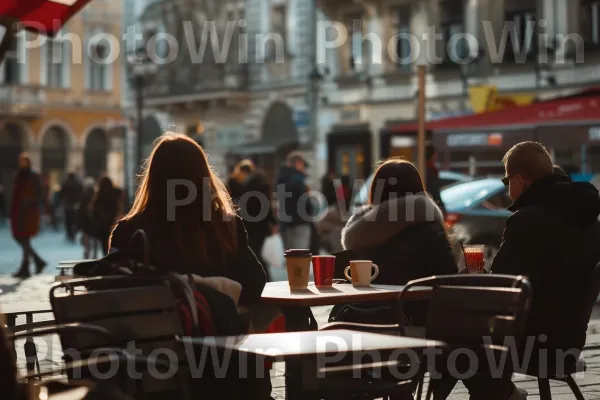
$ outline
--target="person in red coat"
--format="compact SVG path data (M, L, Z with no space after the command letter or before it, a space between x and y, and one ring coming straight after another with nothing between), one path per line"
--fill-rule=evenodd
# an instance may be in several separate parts
M31 239L39 232L40 224L40 215L44 204L42 192L42 186L40 176L31 169L31 162L29 157L25 154L19 155L19 171L15 179L10 214L12 235L23 251L23 259L20 268L13 276L24 280L30 276L29 267L30 261L33 260L36 267L36 273L40 274L47 264L35 251L31 244Z

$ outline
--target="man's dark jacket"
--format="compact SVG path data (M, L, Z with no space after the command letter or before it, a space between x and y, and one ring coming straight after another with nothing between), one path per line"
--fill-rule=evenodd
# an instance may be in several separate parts
M515 212L507 221L501 246L493 263L492 272L500 274L523 275L529 276L533 289L533 298L528 320L527 334L532 336L547 335L547 342L537 346L552 349L581 349L585 343L588 317L585 313L588 292L594 267L600 259L600 197L597 189L588 182L572 182L569 177L559 174L553 174L533 183L508 210Z
M310 223L313 211L311 199L308 198L308 188L305 182L306 178L305 174L291 167L284 166L280 168L277 180L277 186L276 191L279 204L279 217L281 229L288 227L302 225Z

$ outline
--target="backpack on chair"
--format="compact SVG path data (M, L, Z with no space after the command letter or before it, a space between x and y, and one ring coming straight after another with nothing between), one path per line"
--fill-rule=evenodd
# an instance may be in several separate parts
M148 240L146 233L142 230L137 230L133 236L127 249L114 251L101 259L77 264L74 268L74 274L83 277L112 276L130 276L144 278L166 279L171 283L175 296L179 301L178 308L185 334L191 336L204 336L233 335L245 333L245 327L238 314L236 305L232 299L224 293L205 285L195 283L190 275L181 275L154 267L150 263ZM142 259L131 251L136 240L141 240L143 252Z

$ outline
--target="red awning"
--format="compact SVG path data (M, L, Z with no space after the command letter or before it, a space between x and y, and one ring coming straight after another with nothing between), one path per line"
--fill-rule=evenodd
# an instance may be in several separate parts
M16 21L21 23L23 27L39 32L48 36L54 36L71 17L92 0L0 0L0 21L7 23Z
M561 124L565 125L583 123L600 123L600 95L564 98L545 102L534 103L528 106L507 108L497 111L437 120L426 123L426 129L432 131L468 131L479 130L484 131L505 128L513 128L517 127L528 128L546 124ZM413 123L390 127L391 133L401 133L414 132L418 130L418 124Z

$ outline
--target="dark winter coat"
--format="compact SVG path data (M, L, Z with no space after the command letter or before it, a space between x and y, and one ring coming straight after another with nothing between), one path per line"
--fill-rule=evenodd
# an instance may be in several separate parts
M439 207L443 214L446 214L445 205L441 197L441 191L442 187L441 181L439 177L439 171L436 166L432 163L428 163L426 170L426 189L429 194L438 207Z
M457 273L457 268L451 246L444 229L442 213L429 197L422 194L387 201L375 206L364 206L356 210L342 231L342 244L345 249L350 249L365 256L378 265L380 272L376 282L380 284L401 285L411 280L433 275Z
M277 186L276 191L279 203L279 213L280 225L282 230L290 226L297 226L310 223L310 218L313 213L312 202L307 198L308 188L305 182L306 178L305 174L291 167L284 166L280 168L277 180Z
M11 220L11 228L13 236L16 240L23 239L28 239L34 236L39 232L41 213L44 203L42 193L42 187L40 175L31 170L25 169L21 169L17 175L14 185L10 216Z
M114 188L103 193L97 193L96 197L91 205L92 211L92 217L94 228L94 236L101 240L107 239L119 216L119 213L122 208L122 191L118 189Z
M164 268L168 271L183 274L191 273L204 277L222 276L238 282L242 285L241 304L251 304L259 301L266 282L266 272L248 245L247 232L241 219L237 217L237 234L238 250L236 254L232 254L223 265L214 265L204 268L194 265L186 265L173 243L155 242L151 241L153 236L150 223L141 215L131 220L119 222L112 234L111 247L122 251L126 251L141 255L141 249L130 249L130 241L134 233L140 229L145 230L149 238L150 255L152 264L158 268Z
M542 347L553 349L580 349L584 346L588 320L584 312L586 307L586 296L590 283L593 269L600 259L600 197L596 188L587 182L574 182L568 177L561 174L554 174L534 182L515 202L509 209L514 212L507 221L501 245L492 266L493 273L529 276L533 289L533 298L528 320L528 334L534 336L545 334L548 340Z
M261 173L255 173L249 177L244 190L248 195L243 197L244 201L240 202L240 214L244 220L248 235L249 245L261 262L264 263L260 255L264 241L271 233L271 227L276 226L276 221L271 204L272 193L271 188L267 181L265 176Z
M427 195L419 194L387 201L375 206L368 205L357 209L342 231L342 245L347 251L344 257L372 260L379 268L379 276L374 280L374 284L402 285L412 280L435 275L450 275L458 272L453 252L443 226L443 217L441 211ZM380 309L375 312L369 310L374 306L356 305L350 308L338 307L333 310L330 316L331 320L347 320L366 323L395 323L399 322L395 304L374 305ZM427 301L417 301L405 306L406 315L415 325L424 325L427 311ZM359 312L355 309L368 310Z

